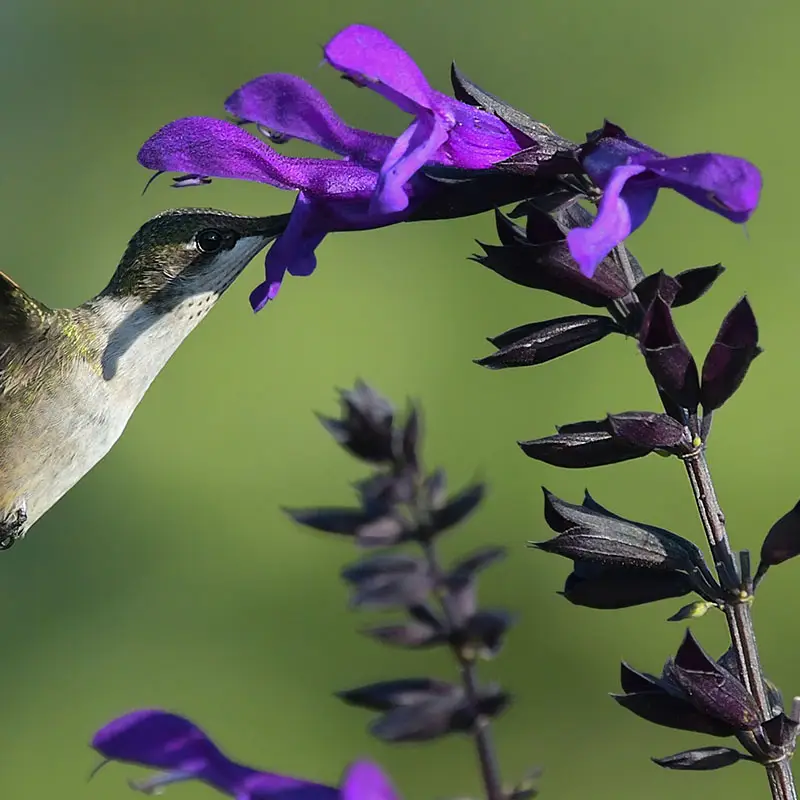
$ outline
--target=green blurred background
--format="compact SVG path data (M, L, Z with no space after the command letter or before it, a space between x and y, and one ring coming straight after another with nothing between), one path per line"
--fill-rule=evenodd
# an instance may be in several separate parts
M363 376L398 402L411 395L425 405L428 463L447 466L456 485L480 473L492 486L486 508L446 544L450 554L487 542L507 544L512 556L482 584L483 600L522 613L502 657L483 671L515 692L516 705L495 727L505 775L510 781L540 763L544 798L699 797L710 791L737 797L766 795L764 775L750 764L692 776L659 770L647 758L715 742L647 725L612 703L621 658L652 671L678 646L683 626L664 623L680 601L613 613L574 608L558 596L569 563L524 550L525 539L543 537L540 484L574 501L585 487L617 512L702 539L681 465L658 457L590 472L561 472L525 459L514 441L548 434L554 424L658 405L634 345L618 337L541 368L493 374L470 363L491 349L483 338L527 321L582 311L572 303L510 285L468 260L475 238L494 241L491 217L328 237L312 280L289 279L275 305L251 315L246 296L262 275L260 256L163 372L112 453L38 524L26 542L0 558L3 660L0 696L0 797L126 799L133 768L112 765L87 785L95 758L86 743L99 724L131 708L163 705L201 722L231 754L250 764L333 782L347 761L361 755L381 760L408 798L478 793L473 750L459 738L428 746L388 747L367 737L368 715L342 706L331 692L381 678L420 674L455 675L448 658L380 648L356 633L366 619L349 613L338 570L358 554L346 543L315 536L288 523L278 507L349 502L347 482L361 473L325 436L311 411L335 411L335 389ZM268 187L224 182L176 193L164 178L140 196L147 175L134 159L142 140L171 118L193 114L221 115L226 94L263 71L295 72L315 82L351 124L399 134L408 120L379 96L356 90L320 64L320 44L351 21L378 25L404 45L438 88L446 89L451 58L475 81L576 139L608 117L642 140L674 155L711 149L749 157L765 172L764 202L746 232L666 192L632 247L649 271L723 262L729 269L709 299L679 313L683 334L702 354L727 309L746 291L759 318L765 350L736 399L719 413L709 456L736 545L757 550L768 526L797 500L797 380L796 159L788 159L800 118L796 104L798 4L791 2L558 2L447 0L296 2L181 0L3 0L0 21L3 269L49 305L75 305L105 285L129 237L147 217L171 205L208 205L256 215L288 210L292 198ZM755 613L765 665L787 694L800 691L796 564L787 564L765 582ZM720 619L711 616L693 625L706 647L718 653L726 641ZM169 798L211 798L211 790L195 784L168 788Z

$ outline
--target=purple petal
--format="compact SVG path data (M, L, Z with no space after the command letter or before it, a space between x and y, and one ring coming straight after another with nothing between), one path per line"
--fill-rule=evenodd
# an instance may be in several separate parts
M330 230L324 208L320 207L301 192L297 198L286 229L271 246L265 259L266 280L250 293L250 303L256 313L277 296L286 271L295 276L309 276L314 270L317 263L315 250Z
M139 788L150 789L183 780L198 779L208 784L219 791L241 800L338 800L338 791L330 787L290 777L255 770L232 761L223 755L203 731L187 719L161 710L143 710L130 713L113 721L100 730L93 739L92 746L107 759L129 762L152 768L167 770L166 774L141 782Z
M446 127L451 130L449 138L442 144L433 160L439 164L470 169L484 169L508 158L532 144L531 140L522 134L511 130L504 121L494 115L456 100L446 95L436 92L436 115L450 123Z
M261 76L245 84L230 96L225 104L226 110L241 119L259 124L272 131L316 144L330 151L347 157L360 164L380 164L393 146L393 138L350 127L339 118L321 93L304 80L294 75L276 73Z
M409 198L404 186L424 164L430 160L439 148L448 139L448 132L435 115L423 112L396 141L381 168L377 189L370 208L379 213L390 213L403 211L409 205Z
M147 140L139 152L138 160L145 167L159 171L180 172L212 177L241 179L266 183L286 190L301 190L312 196L335 196L343 198L365 198L371 196L377 184L377 172L347 161L287 157L276 152L263 142L233 123L206 117L189 117L177 120L164 127Z
M340 791L340 800L399 800L399 796L390 781L378 766L370 762L360 761L352 764L345 773Z
M408 113L418 114L421 109L430 109L433 92L421 70L404 50L379 30L365 25L351 25L332 38L324 48L325 58L333 67L357 82L374 90Z
M154 768L170 770L180 770L191 764L225 758L202 731L189 721L179 716L158 710L140 710L117 718L99 730L92 739L92 746L107 759L139 763Z
M631 181L626 187L627 180L645 172L646 168L640 165L629 165L615 168L603 192L597 215L590 228L573 228L567 235L569 250L579 265L582 273L591 278L598 265L612 249L643 223L652 208L659 188L650 182Z
M718 154L706 153L673 158L654 159L643 163L663 186L674 189L703 207L719 214L736 223L743 223L751 216L758 204L762 183L761 175L757 167L744 159Z

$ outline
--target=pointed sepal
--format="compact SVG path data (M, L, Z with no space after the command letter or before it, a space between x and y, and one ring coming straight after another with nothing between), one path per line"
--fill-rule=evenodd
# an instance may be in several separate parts
M743 298L726 316L706 357L702 369L701 402L705 412L712 411L722 406L734 393L742 383L753 360L762 352L758 344L758 325L747 298Z
M751 756L731 748L709 746L681 752L667 757L650 759L656 764L667 769L703 771L714 770L729 766L741 760L753 760Z
M479 365L494 369L500 369L541 364L572 352L599 341L611 333L622 332L619 327L610 317L582 315L560 318L523 325L488 339L497 348L497 352L474 361Z
M639 345L652 376L662 391L679 406L694 411L700 401L700 386L697 366L686 344L675 327L669 305L658 295L653 301L646 314L639 333Z

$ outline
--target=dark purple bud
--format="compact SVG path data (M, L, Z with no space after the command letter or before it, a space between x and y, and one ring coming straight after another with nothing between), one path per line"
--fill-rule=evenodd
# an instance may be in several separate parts
M543 488L545 501L545 518L551 529L560 533L555 538L542 542L529 542L530 546L578 561L588 561L608 566L690 571L699 563L703 563L702 555L694 544L671 532L652 526L644 526L584 505L569 504Z
M474 261L492 270L504 278L520 286L552 292L591 307L605 307L611 299L589 279L570 267L568 250L565 242L542 245L497 246L479 242L485 254L471 256Z
M392 406L369 386L362 382L357 382L353 390L341 392L341 399L343 415L341 420L319 417L322 423L340 445L357 458L376 463L390 463L393 457L393 433L392 428L394 413Z
M558 212L558 220L534 204L529 203L524 207L528 216L526 230L527 243L512 244L501 247L481 244L486 254L472 258L509 280L520 285L552 292L592 307L605 307L613 300L627 295L630 291L624 271L614 256L608 256L601 262L592 278L586 278L571 255L566 240L566 234L571 228L591 222L592 216L576 203L566 206ZM501 239L510 237L501 235Z
M683 271L674 276L674 280L678 283L679 289L671 304L672 308L683 306L693 303L707 292L716 280L726 270L721 264L694 268Z
M662 758L651 758L654 763L665 768L679 770L689 770L702 771L719 769L733 764L740 760L753 760L751 756L726 747L719 747L709 746L686 751Z
M740 386L753 360L762 352L758 345L758 326L750 305L744 297L726 316L703 364L702 375L701 401L704 412L712 411L722 406Z
M634 294L644 308L649 308L657 296L661 297L667 305L672 306L680 288L677 279L667 275L662 270L644 277L635 287Z
M621 683L624 694L612 695L613 699L622 706L638 716L657 725L722 737L732 736L735 732L734 727L718 719L706 715L693 706L679 688L653 676L634 670L623 662L621 666Z
M774 523L764 539L761 549L760 558L761 562L758 568L757 575L759 579L766 572L768 567L776 565L795 557L800 553L800 501L793 508Z
M429 522L423 534L424 538L430 538L462 522L475 511L482 501L485 494L485 485L479 483L467 487L457 494L451 497L445 505L437 509L432 510L429 516Z
M736 677L706 654L688 630L685 637L673 660L668 661L665 667L665 676L683 690L693 705L700 711L738 729L753 729L761 722L755 701Z
M646 314L640 330L639 343L647 365L657 385L680 406L693 411L699 403L699 377L695 362L689 350L674 325L669 306L662 298L656 297Z
M424 602L434 589L434 581L427 564L423 559L399 554L381 554L345 567L342 571L342 578L356 590L350 604L354 607L380 609L411 606Z
M404 520L388 512L345 508L318 508L316 509L283 509L295 522L322 532L353 536L358 544L364 547L378 547L387 546L400 542L409 536Z
M517 442L527 456L551 465L568 468L586 468L612 464L648 455L653 450L632 443L622 437L614 435L608 420L581 422L560 426L556 435L525 441Z
M371 733L378 738L390 742L413 741L428 741L455 732L466 732L472 730L479 718L492 718L498 716L509 703L510 697L498 688L490 686L479 690L475 708L459 687L457 696L443 699L437 698L411 706L396 707L370 726Z
M581 315L531 323L517 327L488 340L498 348L498 352L474 361L478 364L493 369L526 366L544 363L599 341L611 333L622 331L610 317Z
M677 570L665 571L655 571L645 568L606 567L595 562L575 561L572 573L567 577L562 595L575 605L600 609L620 609L686 595L694 589L688 574Z
M634 445L647 448L651 451L660 450L671 452L689 452L692 444L690 433L686 427L668 415L652 412L627 412L622 414L609 415L607 419L612 433Z
M535 159L537 166L548 162L561 155L562 159L567 158L574 163L573 171L580 171L577 159L578 145L558 135L547 126L537 121L474 84L452 62L451 69L451 81L456 99L467 104L479 107L499 117L511 127L527 136L534 143L531 149L537 156L530 156L529 160ZM562 167L560 171L568 171Z
M337 692L336 696L349 705L377 711L387 711L402 706L413 707L425 703L449 701L456 702L461 700L463 689L459 686L429 678L408 678L379 682L354 689Z

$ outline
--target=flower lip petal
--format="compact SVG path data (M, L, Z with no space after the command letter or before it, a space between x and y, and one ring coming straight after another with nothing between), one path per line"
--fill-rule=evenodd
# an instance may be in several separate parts
M647 171L644 166L632 164L615 168L606 186L595 218L590 228L573 228L567 235L569 249L584 274L591 277L598 265L613 248L639 227L646 218L655 202L658 187L649 182L627 181Z
M358 163L380 164L391 148L394 140L390 137L350 127L343 122L320 92L301 77L282 73L273 73L260 76L244 84L226 100L225 107L228 112L241 119L259 124L272 131L319 145L330 151L349 157Z
M212 177L242 179L265 183L286 190L302 190L311 195L332 196L348 199L370 197L377 183L377 174L374 170L347 161L288 157L275 152L269 146L234 123L206 117L187 117L169 123L148 139L139 151L138 162L148 168L161 171L188 173Z
M349 26L332 38L324 48L325 58L336 69L380 94L408 113L416 114L422 109L431 109L432 90L421 70L406 52L381 31L366 25L357 24Z
M126 714L112 721L98 731L93 738L92 746L106 759L144 764L154 768L170 770L186 769L186 763L224 757L202 730L183 717L158 709L147 709Z
M261 771L236 763L225 756L202 730L189 720L165 711L148 709L123 715L104 726L93 738L91 745L107 759L134 763L153 768L165 770L165 774L140 782L138 787L152 790L169 783L194 779L202 781L225 794L245 800L337 800L339 793L334 788L297 778Z
M674 158L661 158L643 162L649 172L665 187L674 189L708 210L714 211L734 222L744 222L751 216L758 204L762 183L760 171L751 163L742 158L712 153L702 153Z

